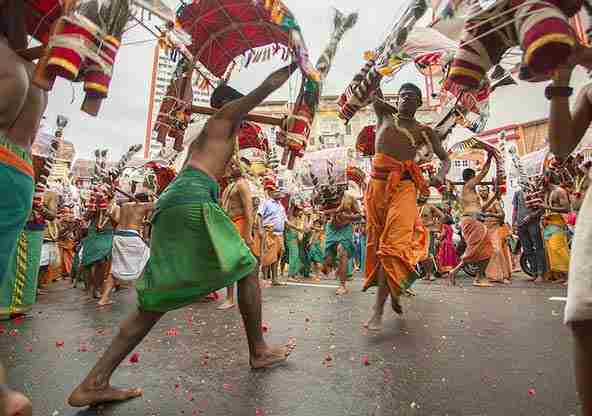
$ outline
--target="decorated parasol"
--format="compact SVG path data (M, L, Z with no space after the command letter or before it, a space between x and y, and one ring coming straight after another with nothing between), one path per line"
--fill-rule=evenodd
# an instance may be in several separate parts
M307 48L299 26L293 14L280 0L196 0L189 4L183 4L177 12L178 21L183 30L190 35L191 41L183 60L179 63L177 71L161 107L155 128L159 133L159 141L164 142L167 136L176 138L176 148L182 147L182 136L192 114L198 113L211 114L215 112L211 109L192 106L191 91L191 84L195 82L200 88L207 89L214 87L218 84L228 82L234 71L261 62L267 61L275 57L284 60L292 58L296 60L305 78L314 84L320 81L321 75L310 62ZM280 126L281 120L268 118L264 120L259 120ZM193 82L195 72L197 76ZM251 117L251 121L258 121Z

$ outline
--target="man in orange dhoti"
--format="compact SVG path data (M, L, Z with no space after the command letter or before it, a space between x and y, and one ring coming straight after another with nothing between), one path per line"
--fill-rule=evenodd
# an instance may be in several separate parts
M373 286L378 285L377 297L373 315L365 326L372 330L381 330L384 305L390 293L394 312L401 314L400 297L418 277L415 267L428 248L427 229L422 225L417 206L418 192L425 200L429 194L429 188L418 166L418 162L431 161L434 151L443 162L437 178L433 178L432 185L436 186L443 181L449 168L449 160L447 152L443 149L439 135L431 129L415 120L415 113L421 105L421 90L413 84L404 84L399 91L398 108L393 107L378 98L373 103L378 119L376 145L376 154L373 160L371 179L365 195L365 201L367 228L367 238L364 291Z
M492 160L491 153L481 171L477 176L473 169L468 168L463 171L463 179L465 183L461 197L463 212L460 223L463 236L466 243L466 248L460 263L456 268L451 271L450 276L451 281L454 285L456 273L466 264L469 263L477 264L479 268L478 273L472 285L483 287L489 287L494 286L488 282L485 274L488 264L493 253L493 246L486 225L480 220L482 216L482 211L488 210L488 203L481 207L481 200L476 190L476 186L481 183L487 174L490 168ZM496 199L492 198L490 204Z
M247 179L243 177L238 162L229 163L228 176L230 179L230 183L224 191L221 199L223 208L234 224L242 238L252 251L253 249L253 229L254 215L252 193ZM234 289L234 285L227 287L227 297L225 302L217 308L220 310L228 310L236 305Z

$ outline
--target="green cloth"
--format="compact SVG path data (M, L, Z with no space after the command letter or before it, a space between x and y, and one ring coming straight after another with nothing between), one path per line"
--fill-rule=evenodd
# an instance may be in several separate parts
M218 204L219 188L217 182L201 171L191 168L185 168L163 193L157 203L152 223L151 253L147 266L136 284L140 310L165 313L186 306L206 295L222 288L227 287L250 274L256 269L257 262L230 219Z
M0 162L0 191L3 196L0 200L0 285L4 278L10 278L6 275L14 259L18 239L26 224L31 214L34 189L34 183L33 178L12 166ZM0 137L0 146L5 148L26 162L32 164L31 158L25 150L18 147L9 142L5 139Z
M109 259L112 253L113 237L113 229L112 225L109 221L101 232L97 232L96 223L94 220L89 227L87 236L83 241L83 255L80 263L82 267L87 267L97 262Z
M9 319L11 314L17 314L29 312L36 301L38 278L43 240L43 228L36 230L32 230L26 229L22 231L17 243L16 254L13 259L8 270L7 277L0 285L0 319Z
M323 263L324 257L324 249L322 246L320 241L316 241L312 246L309 251L308 254L308 258L310 262L317 263Z
M325 258L329 256L333 257L334 261L336 260L338 246L341 245L345 250L349 259L352 259L355 255L355 249L353 235L353 226L352 224L336 229L331 223L327 223L325 227Z
M302 270L304 266L303 262L301 261L300 252L301 250L297 232L293 230L288 228L285 233L285 239L288 252L288 276L293 277L299 275Z

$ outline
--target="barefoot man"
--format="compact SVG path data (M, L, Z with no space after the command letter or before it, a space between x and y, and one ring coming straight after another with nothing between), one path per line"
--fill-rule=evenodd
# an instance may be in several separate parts
M428 235L429 241L428 245L427 258L421 259L421 264L425 273L424 280L433 281L435 280L436 266L435 259L438 251L437 248L437 243L439 240L439 236L441 225L444 221L445 215L440 209L433 205L427 202L420 207L420 216L423 224L428 231Z
M221 200L222 207L237 229L247 246L252 249L253 245L253 224L254 220L253 201L250 186L248 180L243 177L240 167L235 160L229 164L229 169L228 176L231 182L224 191ZM226 301L216 309L223 310L227 310L235 306L234 284L227 287L227 294Z
M219 188L217 180L225 174L227 164L232 158L235 146L236 130L246 115L286 82L297 66L293 64L274 72L257 88L246 96L223 84L214 91L211 99L213 108L220 108L208 121L199 135L191 145L185 167L159 198L154 212L151 245L151 256L143 274L136 284L139 303L138 309L123 323L117 336L82 383L73 392L68 401L71 406L81 407L109 401L124 400L142 395L142 389L117 390L110 386L110 378L123 359L136 347L166 312L186 306L214 291L238 282L238 301L246 331L252 368L263 368L285 361L290 351L289 346L273 347L264 342L261 323L261 295L257 273L257 262L230 219L218 204ZM220 102L228 102L221 107Z
M340 285L336 292L337 295L342 295L348 292L346 285L348 274L348 264L349 260L354 258L355 252L353 229L353 223L360 220L362 218L358 204L355 198L348 193L344 193L340 206L336 210L324 213L330 214L331 218L327 223L325 229L325 256L323 270L326 274L334 264L337 263L337 268L336 272Z
M377 297L373 315L366 325L371 330L381 330L384 305L390 293L394 312L402 314L399 298L418 277L415 268L422 255L426 252L427 242L426 230L422 225L419 217L417 204L418 192L425 198L429 195L428 185L423 177L418 164L423 161L431 161L434 152L442 162L437 178L433 178L432 185L437 186L443 182L450 165L448 154L442 146L440 134L415 120L415 113L422 103L421 91L416 85L407 83L400 87L397 110L377 97L374 102L374 107L378 120L376 140L376 153L373 159L371 179L365 195L367 238L364 291L373 286L378 285Z
M565 312L565 323L571 327L574 338L574 364L577 388L582 404L582 416L592 416L592 259L590 255L592 244L592 192L588 189L578 216L576 230L572 247L572 254L569 269L567 302ZM583 65L588 70L592 69L592 49L577 45L576 52L571 60L570 65L560 68L555 75L552 84L547 87L545 94L551 103L549 123L549 135L550 149L556 157L564 159L575 150L592 124L592 83L583 86L578 93L574 110L570 111L570 97L573 93L570 82L575 64Z
M30 150L47 103L47 95L31 83L33 68L32 64L21 59L14 51L28 47L24 15L25 3L19 0L0 0L0 166L0 187L4 196L0 201L0 281L6 278L7 271L16 254L17 241L31 213L34 188L34 175ZM31 415L31 402L22 395L7 388L4 373L0 363L0 415Z
M142 232L146 218L153 209L154 203L150 202L147 194L143 193L135 195L135 201L123 203L114 213L117 226L113 236L111 273L106 278L101 299L99 301L99 307L114 303L108 297L114 286L114 279L125 281L135 281L141 274L150 256L150 250L143 238Z
M487 207L481 207L481 199L475 188L483 181L490 168L492 160L492 154L490 154L478 176L473 169L468 168L463 171L463 176L464 184L461 196L461 201L463 212L460 223L462 233L467 246L459 265L450 272L450 278L453 285L455 281L455 277L458 272L465 264L472 263L478 265L478 272L473 283L474 286L485 287L494 286L487 281L485 272L493 252L493 245L489 237L486 225L481 221L482 213Z

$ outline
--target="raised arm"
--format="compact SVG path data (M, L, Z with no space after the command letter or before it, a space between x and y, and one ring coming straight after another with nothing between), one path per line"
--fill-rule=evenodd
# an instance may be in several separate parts
M568 64L560 68L555 75L551 90L551 104L549 126L549 132L550 150L559 157L566 157L576 148L592 121L592 85L588 84L579 92L573 116L570 111L568 94L565 88L569 88L573 69L577 64L592 70L592 48L583 46L577 43L574 54L570 58Z
M486 162L480 172L472 179L467 182L465 186L467 186L472 189L474 190L478 184L479 184L483 181L490 169L492 160L492 155L490 154Z
M398 111L394 107L384 101L383 92L378 88L375 97L372 103L374 111L376 115L377 119L377 124L380 125L384 122L385 118L390 116L396 113Z
M297 67L297 63L293 63L270 74L263 83L248 94L227 104L218 111L212 118L215 119L222 119L237 123L242 120L245 116L276 90L280 88L290 77Z

